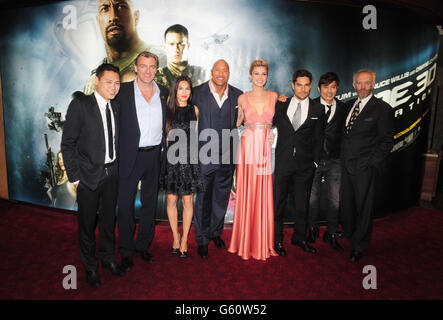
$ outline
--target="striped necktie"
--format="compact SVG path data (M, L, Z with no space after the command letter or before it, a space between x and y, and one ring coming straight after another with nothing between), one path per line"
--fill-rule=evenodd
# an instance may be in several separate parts
M358 117L360 110L360 105L361 101L359 101L356 106L355 106L353 110L350 118L348 123L346 127L346 133L349 133L350 129L351 129L355 122L357 117Z

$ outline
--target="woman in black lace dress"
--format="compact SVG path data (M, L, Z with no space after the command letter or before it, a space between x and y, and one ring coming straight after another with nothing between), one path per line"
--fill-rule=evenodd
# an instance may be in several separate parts
M203 183L197 157L198 157L197 141L196 136L191 138L191 135L196 135L196 125L198 118L198 108L190 103L192 96L192 83L188 76L179 76L175 80L171 88L166 116L166 133L168 138L167 142L168 146L166 171L161 180L161 187L167 192L167 214L173 235L172 254L178 254L183 258L187 257L187 253L188 249L187 245L188 235L191 225L193 216L193 195L194 193L203 191ZM183 216L182 233L181 237L178 229L177 206L178 197L181 197L183 205ZM189 145L194 142L193 146Z

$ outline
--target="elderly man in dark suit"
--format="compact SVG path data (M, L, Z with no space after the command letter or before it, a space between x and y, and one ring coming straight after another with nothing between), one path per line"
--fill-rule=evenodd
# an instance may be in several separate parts
M354 87L358 94L358 98L350 103L351 109L347 115L345 131L342 138L341 153L342 179L340 196L342 215L342 221L345 237L351 238L351 248L350 261L356 261L361 259L370 242L376 190L379 175L379 171L382 167L393 146L393 112L391 106L382 100L375 97L373 91L376 81L376 73L368 69L364 69L357 72L354 77Z
M134 69L137 75L134 81L122 83L120 91L116 98L121 107L120 134L119 177L118 208L119 250L122 256L122 267L127 271L133 267L133 256L135 252L139 252L143 260L150 263L154 260L148 249L153 239L155 230L155 221L158 193L158 185L162 154L165 149L165 136L166 110L168 90L164 87L155 83L154 79L158 66L158 58L155 54L144 51L139 54L135 61ZM137 238L134 243L135 224L134 205L139 180L141 183L141 191L140 195L141 205Z
M228 84L230 72L228 63L224 60L217 60L211 71L212 79L193 89L193 103L199 107L199 119L198 128L200 139L204 130L211 129L215 136L216 141L199 141L199 150L208 143L215 147L210 150L209 154L199 154L199 158L204 181L205 191L197 194L196 205L194 220L195 224L196 240L198 244L198 255L204 259L208 257L208 245L211 239L218 248L227 249L221 235L233 180L234 165L233 158L234 144L232 140L236 136L235 132L229 139L223 139L223 130L231 131L236 128L237 115L238 111L237 106L238 97L242 94L240 90ZM209 156L206 162L202 157Z
M95 231L98 207L102 206L99 213L100 237L99 259L101 259L103 268L110 269L114 275L123 275L124 271L116 263L114 257L114 245L115 213L117 194L117 156L119 129L119 116L120 108L118 103L112 100L118 92L120 87L119 69L111 64L102 64L97 69L95 80L96 90L93 94L86 96L82 94L76 96L69 105L62 137L61 148L69 181L75 184L77 188L79 245L81 258L86 270L87 282L91 285L97 287L101 284L98 269L98 262L95 256Z
M306 70L298 70L293 74L292 85L294 96L289 100L277 103L273 122L278 131L278 136L275 154L274 197L275 233L274 248L280 256L286 256L286 251L283 245L283 227L286 202L291 185L294 191L295 219L294 231L291 241L292 245L299 246L304 252L315 253L315 249L307 243L306 238L309 196L314 173L319 160L323 141L325 112L323 107L309 98L310 91L312 87L312 74Z

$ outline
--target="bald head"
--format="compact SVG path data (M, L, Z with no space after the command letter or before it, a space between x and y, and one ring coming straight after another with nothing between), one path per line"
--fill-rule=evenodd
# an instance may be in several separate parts
M211 70L212 80L213 84L219 87L224 87L226 86L229 79L230 73L228 64L225 60L221 59L215 62Z
M211 71L217 66L222 66L228 69L229 72L229 65L224 59L220 59L218 60L214 63L212 68Z

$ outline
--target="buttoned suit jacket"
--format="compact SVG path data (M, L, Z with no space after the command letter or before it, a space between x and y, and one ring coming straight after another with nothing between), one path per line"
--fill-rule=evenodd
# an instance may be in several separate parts
M285 102L277 101L276 108L273 120L273 124L277 127L278 132L277 143L275 153L275 173L287 173L295 171L299 174L307 173L309 176L315 168L315 163L319 162L324 137L325 117L324 106L309 99L309 104L307 118L296 131L287 115L287 112L291 99L289 99Z
M372 96L356 119L354 124L347 134L344 126L341 148L341 157L342 167L352 174L357 174L371 167L382 169L384 161L390 153L394 143L393 122L394 117L392 107L382 100ZM356 100L348 102L351 108Z
M90 95L78 94L71 102L68 108L61 141L61 149L64 163L69 181L72 182L79 181L91 190L95 190L100 182L103 172L106 153L105 139L103 122L97 101L93 93ZM113 113L114 119L115 140L116 154L118 154L119 144L119 125L120 107L117 102L111 100L111 105Z

